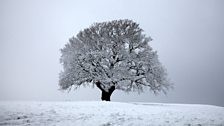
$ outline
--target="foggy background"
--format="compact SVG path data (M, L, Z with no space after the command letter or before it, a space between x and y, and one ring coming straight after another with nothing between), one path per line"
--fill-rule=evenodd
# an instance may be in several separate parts
M224 48L224 0L173 0L167 1L153 0L113 0L109 1L103 0L65 0L61 1L49 0L0 0L0 100L29 100L34 101L38 100L45 101L61 101L100 100L101 94L99 88L83 87L69 93L65 92L59 91L58 80L58 73L62 70L62 66L59 62L60 54L60 48L63 48L70 38L81 30L88 27L95 22L108 21L118 19L131 19L137 22L147 35L153 38L151 45L153 49L158 51L159 58L162 63L168 70L169 77L174 84L174 89L169 91L167 95L161 94L157 96L153 95L152 92L146 92L139 95L137 92L133 93L126 93L115 90L111 97L112 101L137 102L158 102L181 103L210 104L215 105L224 106L224 102L223 98L224 94Z

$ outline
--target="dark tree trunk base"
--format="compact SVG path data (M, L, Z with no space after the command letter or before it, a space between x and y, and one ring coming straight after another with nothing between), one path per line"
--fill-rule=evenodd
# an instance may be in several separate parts
M102 91L102 93L101 100L104 101L110 101L110 97L112 93L106 92L107 91Z
M101 100L104 101L110 101L111 94L112 94L115 89L115 86L111 86L109 90L108 91L108 92L104 89L101 87L101 83L100 82L96 82L96 85L102 92Z

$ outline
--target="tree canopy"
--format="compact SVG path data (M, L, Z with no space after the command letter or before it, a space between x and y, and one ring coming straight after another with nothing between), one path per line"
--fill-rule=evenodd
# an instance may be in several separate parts
M107 22L95 23L91 26L81 31L74 37L70 38L68 43L61 50L62 55L61 56L60 61L63 65L63 70L60 74L59 84L61 89L69 89L73 87L76 88L82 85L96 85L101 91L108 92L113 89L114 90L116 89L126 91L136 91L140 92L147 88L156 93L161 92L161 91L165 93L171 86L171 84L167 78L167 73L165 69L161 64L158 58L157 52L153 50L149 43L152 39L144 34L143 31L136 22L127 19L125 20L115 20Z

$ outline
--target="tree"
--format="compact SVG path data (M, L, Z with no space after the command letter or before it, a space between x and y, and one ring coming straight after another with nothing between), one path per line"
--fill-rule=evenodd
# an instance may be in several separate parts
M155 93L164 92L165 94L167 90L171 85L167 78L167 74L166 71L158 60L158 56L156 51L153 51L149 44L152 39L143 34L143 30L138 26L140 25L130 20L115 20L108 22L96 23L89 27L79 32L76 37L72 37L69 41L61 51L62 55L60 61L63 65L63 70L60 74L59 84L61 89L65 90L74 87L75 89L82 85L94 85L98 87L102 92L102 100L110 101L110 97L114 90L132 91L136 91L141 92L147 87Z

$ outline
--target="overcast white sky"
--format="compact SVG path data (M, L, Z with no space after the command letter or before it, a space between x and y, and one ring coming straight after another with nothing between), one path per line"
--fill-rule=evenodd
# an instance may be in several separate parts
M120 91L115 91L112 96L112 101L128 101L184 103L212 104L217 105L224 106L224 55L224 0L163 0L100 0L57 0L0 0L0 100L92 100L100 100L101 92L96 88L81 88L75 91L69 93L59 91L58 80L58 75L62 67L59 62L60 54L59 49L65 45L70 37L77 34L81 30L88 27L93 23L118 19L131 19L139 23L141 28L145 30L145 33L153 38L151 45L153 49L158 51L159 59L168 70L169 76L174 84L174 89L169 91L167 95L162 95L155 96L150 92L146 92L140 95L137 93L124 93Z

